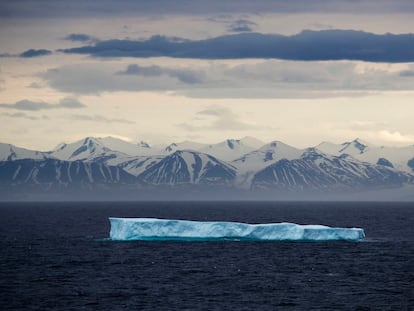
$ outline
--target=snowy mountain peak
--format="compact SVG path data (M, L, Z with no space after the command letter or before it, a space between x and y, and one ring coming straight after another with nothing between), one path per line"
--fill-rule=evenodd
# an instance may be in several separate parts
M88 148L96 148L96 146L98 146L102 145L99 138L90 137L86 137L83 141L82 145L87 147Z
M183 189L189 185L198 189L210 188L234 187L242 189L259 189L293 190L314 189L325 192L326 189L343 190L367 188L399 187L414 183L414 146L402 147L376 147L358 139L341 144L336 144L325 142L315 147L304 149L298 149L276 140L256 148L249 145L253 138L235 139L227 139L219 143L209 145L187 141L172 144L166 147L162 146L150 147L146 142L131 143L125 140L112 137L97 138L93 137L87 137L72 143L59 145L55 150L48 152L33 151L7 144L0 144L0 156L3 175L13 183L17 180L23 183L55 183L59 188L64 184L71 184L74 179L91 184L97 181L105 183L135 183L141 187L161 185L170 188ZM226 160L232 160L230 165Z
M140 141L137 145L142 148L151 148L151 146L147 143L143 141Z
M310 147L312 148L308 148L302 153L301 158L308 159L315 159L322 158L327 156L325 153L318 149L314 147Z
M239 145L240 144L240 140L229 139L226 141L228 146L230 149L234 149L235 147L235 145Z
M112 137L100 138L91 137L87 137L83 139L69 144L62 144L54 150L50 152L51 156L61 160L72 161L80 160L87 161L94 161L99 162L106 161L109 159L115 158L121 155L124 157L128 156L122 152L122 143L130 144Z
M30 150L23 148L17 147L13 145L9 144L0 143L0 161L12 161L22 159L34 159L38 160L41 159L45 159L49 157L48 154L43 152Z
M214 144L206 144L190 141L185 141L178 143L173 143L161 150L160 154L170 154L178 150L191 150L206 153L212 155L217 158L224 160L229 161L236 159L241 156L258 148L259 147L263 146L263 142L251 137L247 137L240 139L227 139L224 141Z
M230 161L236 159L245 154L254 150L255 148L244 144L241 140L232 139L228 139L224 141L216 144L211 144L199 150L202 152L207 153L212 155L218 158L226 161Z
M241 137L240 142L243 144L247 146L249 146L255 149L257 149L265 145L265 142L264 142L260 140L250 136L247 136L242 138Z
M267 148L269 147L273 148L277 148L279 146L288 146L282 142L278 141L273 141L268 144L262 147L263 149L263 147Z
M259 170L282 159L286 159L290 160L299 158L302 154L303 150L295 148L284 143L279 141L273 141L269 143L256 150L254 150L240 157L232 162L239 170L241 172L250 172Z
M98 139L93 137L85 137L83 144L90 144L97 143L98 141Z
M357 138L350 142L346 142L341 145L343 147L339 150L339 154L340 153L346 152L352 155L353 154L355 154L355 152L363 153L369 148L369 144L363 141L358 138Z
M173 143L169 145L163 150L162 151L163 154L168 153L166 154L170 154L178 150L190 150L199 151L207 145L204 144L191 141L182 141L184 142L177 143Z
M331 154L337 156L343 156L347 154L360 161L391 167L392 166L397 169L402 171L411 172L410 165L407 164L409 160L414 157L414 147L388 147L384 146L378 147L362 140L358 138L342 144L337 144L326 142L322 143L316 147L327 154Z
M389 187L400 187L405 183L412 183L413 179L412 175L399 171L393 169L384 165L376 165L359 161L348 155L339 157L326 154L315 148L307 148L300 159L289 160L283 159L257 172L254 176L251 183L251 189L265 189L282 190L282 191L294 189L316 189L325 193L326 189L333 189L342 191L352 189L373 189L384 186Z
M51 152L52 155L61 160L89 160L104 159L108 160L108 155L110 159L123 158L130 156L146 156L154 153L151 147L146 142L141 142L137 144L131 143L125 140L109 136L107 137L85 137L84 139L68 144L61 144ZM117 164L120 161L113 161L113 165Z
M57 151L65 148L67 145L66 143L61 143L57 145L52 151L53 153L53 151Z
M174 152L173 151L177 150L177 144L175 143L173 143L169 145L165 148L165 151L168 153Z

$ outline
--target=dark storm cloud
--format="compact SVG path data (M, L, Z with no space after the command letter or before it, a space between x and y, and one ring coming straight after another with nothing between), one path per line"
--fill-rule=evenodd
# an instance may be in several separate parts
M29 49L20 54L19 56L25 58L29 58L41 56L44 56L52 54L52 51L44 49Z
M389 34L379 35L360 31L346 30L327 30L315 31L305 30L298 34L290 36L286 36L274 34L244 33L201 40L179 40L157 35L145 40L138 41L130 40L112 40L100 41L93 45L61 50L66 53L87 54L97 57L158 57L163 56L181 58L218 59L273 58L279 59L312 61L321 60L358 60L376 62L414 62L414 34L403 34L397 35Z
M203 80L203 73L201 72L190 70L179 69L163 68L159 66L140 66L136 64L130 64L125 71L118 72L118 74L131 75L143 76L154 77L165 75L175 78L184 83L188 84L192 84L201 83Z
M239 13L306 13L310 12L357 13L386 13L401 12L405 13L414 11L414 2L410 0L324 0L258 0L254 1L248 0L218 0L200 1L178 0L174 1L168 0L106 0L96 1L74 0L56 0L52 1L46 0L2 0L0 4L0 16L4 18L11 17L40 18L87 17L114 16L150 15L187 14L197 14L204 15L208 14Z
M96 38L92 36L85 34L77 33L73 33L68 35L63 39L75 42L91 42L96 41Z
M17 102L13 104L0 104L0 108L13 109L17 110L30 111L36 111L50 109L68 108L69 109L83 108L87 106L83 104L75 98L71 97L67 97L62 99L56 104L49 104L45 102L39 101L33 101L25 99Z

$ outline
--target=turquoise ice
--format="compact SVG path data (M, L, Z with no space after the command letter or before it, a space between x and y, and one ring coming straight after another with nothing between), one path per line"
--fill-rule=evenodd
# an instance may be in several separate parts
M187 241L224 240L276 241L337 241L341 240L350 241L357 241L363 239L365 236L364 230L360 228L337 228L320 225L300 225L292 223L282 223L252 224L233 222L207 222L183 220L160 219L154 218L114 218L109 218L111 226L110 233L110 239L116 241L122 241L143 240L147 241L162 240L183 240Z

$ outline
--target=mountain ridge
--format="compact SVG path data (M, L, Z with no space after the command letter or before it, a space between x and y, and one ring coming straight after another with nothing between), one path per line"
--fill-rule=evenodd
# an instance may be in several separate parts
M279 141L273 141L256 149L240 140L229 139L216 144L206 144L190 142L174 144L175 150L156 149L145 143L134 144L111 137L101 138L88 137L70 144L62 144L50 152L41 152L26 149L7 144L0 144L0 179L4 188L18 191L21 187L29 185L40 189L69 188L90 189L106 187L110 189L127 187L130 191L140 193L150 188L156 193L158 189L170 189L176 191L187 191L184 189L212 190L248 192L265 191L271 193L316 191L320 196L324 192L357 191L399 188L414 184L414 146L400 147L377 147L359 139L339 144L323 142L315 147L299 149ZM192 147L185 150L179 147Z

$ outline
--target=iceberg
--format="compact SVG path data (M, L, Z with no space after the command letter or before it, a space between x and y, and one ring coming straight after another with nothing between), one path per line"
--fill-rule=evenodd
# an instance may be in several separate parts
M233 222L207 222L183 220L148 218L118 218L110 217L110 240L117 241L131 241L135 240L148 241L166 241L170 240L183 241L206 241L229 240L252 241L355 241L362 240L365 236L364 230L360 228L337 228L320 225L302 225L291 223L282 223L252 224Z

